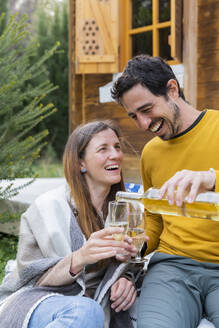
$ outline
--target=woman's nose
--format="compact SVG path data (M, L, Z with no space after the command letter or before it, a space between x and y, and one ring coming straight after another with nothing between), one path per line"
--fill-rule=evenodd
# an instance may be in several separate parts
M119 154L118 150L117 150L113 147L110 151L109 157L112 158L118 158L119 156Z

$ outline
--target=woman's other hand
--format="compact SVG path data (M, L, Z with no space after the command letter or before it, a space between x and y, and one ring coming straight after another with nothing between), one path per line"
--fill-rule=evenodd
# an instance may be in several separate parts
M137 294L135 287L132 281L130 281L127 279L123 277L119 279L112 285L111 290L110 299L112 303L111 306L116 312L128 310L132 305L135 302Z

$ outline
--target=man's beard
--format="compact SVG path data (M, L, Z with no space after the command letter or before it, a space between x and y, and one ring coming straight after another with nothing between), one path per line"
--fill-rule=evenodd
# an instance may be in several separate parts
M160 136L161 139L165 141L173 138L178 134L182 124L180 122L180 109L178 105L175 102L171 101L168 97L168 105L171 110L173 114L173 118L172 120L168 119L169 124L168 124L170 131L169 135L166 135Z

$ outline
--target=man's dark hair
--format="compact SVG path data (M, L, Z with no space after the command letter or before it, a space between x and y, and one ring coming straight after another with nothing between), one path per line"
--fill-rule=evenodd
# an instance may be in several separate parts
M111 90L112 98L122 105L121 100L122 95L134 86L140 84L144 87L149 88L150 92L157 96L163 96L167 97L167 93L170 88L166 85L170 79L174 79L177 83L179 91L179 96L185 100L184 94L180 88L179 83L176 77L171 68L162 58L158 57L152 57L148 55L141 54L129 60L122 74L115 82Z

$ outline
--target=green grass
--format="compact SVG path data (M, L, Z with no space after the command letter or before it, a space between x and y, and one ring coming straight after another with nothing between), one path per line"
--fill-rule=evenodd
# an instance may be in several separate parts
M58 157L53 148L49 143L39 159L34 162L32 167L34 171L34 173L38 174L40 178L47 178L64 177L64 173L61 159Z
M47 158L43 158L34 163L33 166L34 173L37 173L39 176L39 178L62 177L64 177L64 174L62 165L61 161L52 161L52 160Z
M18 241L18 237L16 236L5 234L4 234L0 232L0 282L1 282L4 276L5 272L5 266L8 260L11 260L16 258L17 246Z

